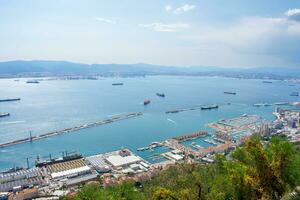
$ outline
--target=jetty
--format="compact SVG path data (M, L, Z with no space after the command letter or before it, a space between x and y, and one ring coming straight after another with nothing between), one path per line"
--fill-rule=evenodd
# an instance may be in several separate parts
M20 98L10 98L6 99L0 99L0 102L4 102L15 101L19 101L22 99Z
M102 120L96 122L85 124L82 125L64 129L39 135L35 136L32 136L30 133L30 137L25 138L12 141L5 143L0 144L0 148L8 147L27 142L31 142L37 140L44 139L46 138L64 134L77 131L82 129L89 128L97 126L111 123L127 119L140 116L144 114L140 112L135 112L137 113L131 113L119 115Z

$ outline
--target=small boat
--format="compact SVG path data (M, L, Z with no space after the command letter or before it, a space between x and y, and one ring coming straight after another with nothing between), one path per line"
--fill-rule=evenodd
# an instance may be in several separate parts
M29 83L36 84L40 82L37 80L30 80L26 81L26 83Z
M157 96L161 97L165 97L165 94L163 93L156 93Z
M226 92L225 90L224 94L236 95L236 92Z
M144 105L147 105L151 103L151 101L149 100L145 100L144 103Z
M216 109L220 106L217 105L212 105L208 106L203 106L202 105L201 110L205 110Z
M121 86L125 84L122 83L112 83L113 86Z

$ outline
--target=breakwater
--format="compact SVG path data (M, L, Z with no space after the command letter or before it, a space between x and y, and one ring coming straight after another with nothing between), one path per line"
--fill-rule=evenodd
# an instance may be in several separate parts
M141 112L137 112L135 113L131 113L119 115L112 117L99 121L82 125L69 128L67 128L60 130L39 135L35 136L31 136L26 138L21 139L12 141L5 143L0 144L0 148L8 147L27 142L31 142L37 140L55 136L72 132L87 128L89 128L97 126L115 122L131 118L141 116L142 114Z

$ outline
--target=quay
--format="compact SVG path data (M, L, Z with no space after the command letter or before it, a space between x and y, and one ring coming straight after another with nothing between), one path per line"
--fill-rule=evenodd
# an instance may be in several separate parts
M31 141L42 139L59 135L76 131L87 128L89 128L97 126L115 122L131 118L136 117L143 115L143 113L139 112L135 112L137 113L131 113L115 116L110 118L95 122L78 126L77 126L70 128L66 128L62 130L51 132L35 136L31 136L26 138L20 139L5 143L0 144L0 148L8 147L27 142L33 142Z
M13 101L19 101L22 99L20 98L10 98L6 99L0 99L0 102L4 102Z
M183 142L183 141L195 139L195 138L208 135L208 132L204 131L199 131L189 134L180 136L174 137L171 139L177 140L179 142Z

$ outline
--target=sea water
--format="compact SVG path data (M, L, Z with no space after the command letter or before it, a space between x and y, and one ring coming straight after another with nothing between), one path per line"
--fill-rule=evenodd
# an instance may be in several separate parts
M27 84L25 77L16 82L12 79L0 79L0 98L21 98L21 101L0 103L0 112L10 112L10 117L0 118L0 143L28 137L30 131L36 135L97 121L119 114L134 112L143 112L142 116L82 130L53 137L0 149L0 169L5 169L16 166L25 166L27 157L32 165L37 156L46 158L49 154L53 156L61 156L63 151L76 151L86 156L124 148L128 148L139 155L145 158L149 157L148 153L136 151L137 148L146 146L155 141L161 141L176 136L191 133L198 130L214 131L205 126L206 124L222 119L238 117L244 114L256 114L267 120L274 120L273 112L276 106L260 107L254 107L253 104L260 103L290 102L299 101L299 97L291 97L290 92L299 91L299 85L291 86L286 81L273 81L273 83L264 83L260 80L216 77L168 76L150 76L148 77L114 78L102 78L98 80L54 80L42 81L38 84ZM174 114L166 114L165 111L181 108L186 108L213 104L220 105L219 109L211 110L197 110L182 112ZM236 95L225 95L223 91L236 92ZM147 99L151 100L150 105L144 106L143 101ZM123 82L124 86L111 86L116 82ZM157 92L166 94L165 98L157 96Z

